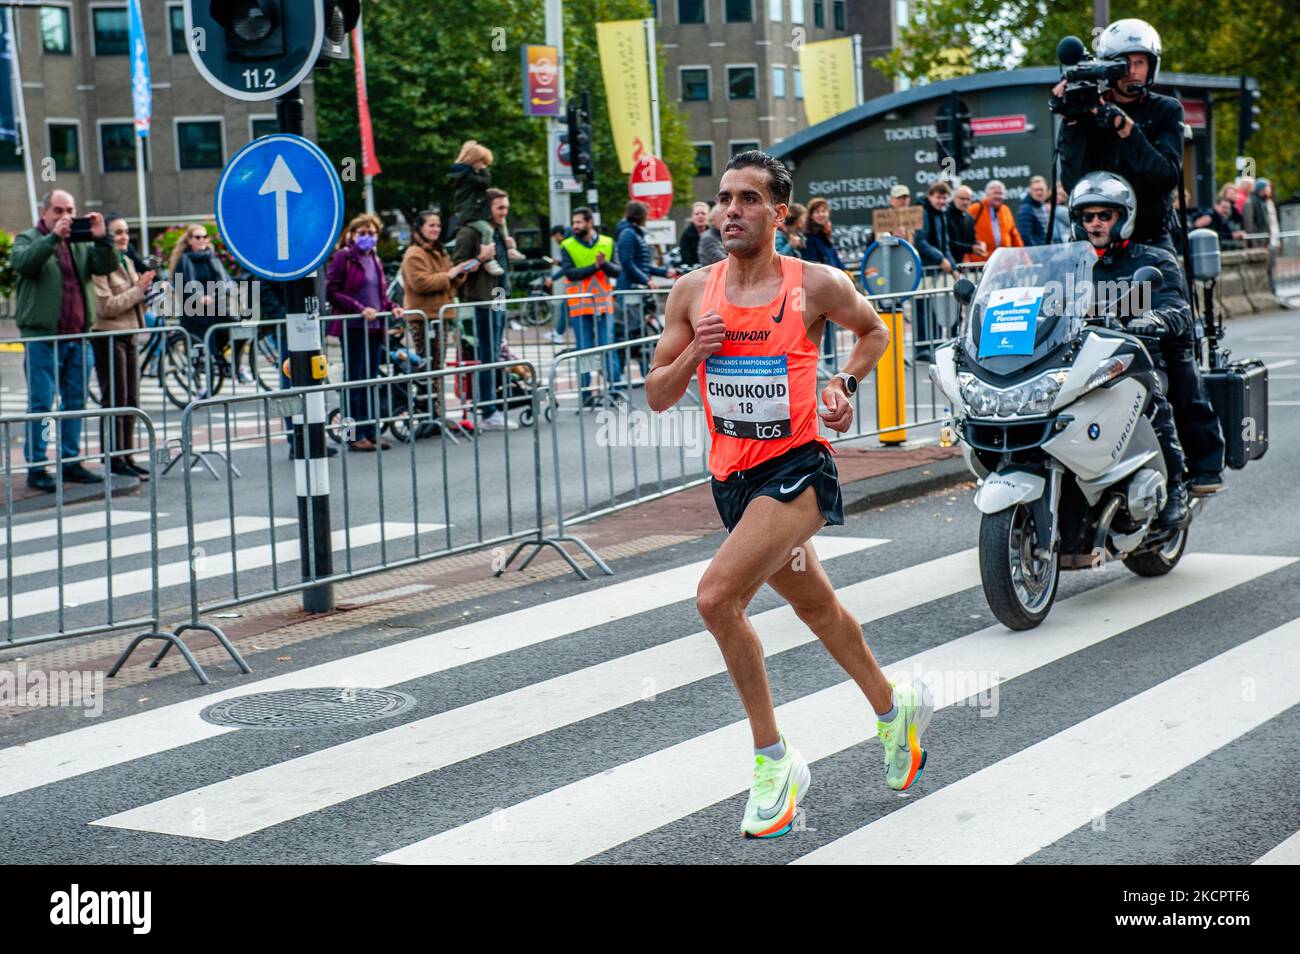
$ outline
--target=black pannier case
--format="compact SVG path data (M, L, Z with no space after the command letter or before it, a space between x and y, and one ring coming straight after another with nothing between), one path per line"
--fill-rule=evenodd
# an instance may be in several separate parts
M1227 367L1203 373L1206 390L1219 418L1226 445L1226 464L1233 469L1241 469L1249 462L1265 455L1268 445L1268 383L1267 368L1261 359L1235 362Z

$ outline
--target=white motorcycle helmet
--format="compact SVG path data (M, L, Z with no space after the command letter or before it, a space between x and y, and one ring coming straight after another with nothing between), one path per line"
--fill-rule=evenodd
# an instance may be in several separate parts
M1151 59L1150 69L1146 84L1148 88L1155 83L1159 69L1161 53L1161 40L1156 29L1144 20L1133 18L1125 18L1108 25L1098 37L1096 51L1098 57L1104 59L1117 59L1128 53L1146 53Z
M1130 238L1134 231L1136 211L1136 199L1134 190L1128 181L1121 176L1110 172L1091 172L1083 176L1071 191L1068 202L1072 238L1079 241L1087 241L1087 235L1079 211L1084 207L1100 205L1115 208L1118 212L1116 220L1111 226L1110 237L1111 245Z

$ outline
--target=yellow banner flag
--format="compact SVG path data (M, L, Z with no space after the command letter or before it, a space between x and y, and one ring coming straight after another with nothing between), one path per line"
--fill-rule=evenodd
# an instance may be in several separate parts
M857 101L853 41L850 37L804 44L799 53L804 91L804 102L808 124L815 125L858 105Z
M653 138L646 35L643 19L597 23L597 38L610 120L621 171L629 174L639 158L653 151Z

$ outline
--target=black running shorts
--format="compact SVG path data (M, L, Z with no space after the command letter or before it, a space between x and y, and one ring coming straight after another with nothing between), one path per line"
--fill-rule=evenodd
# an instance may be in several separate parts
M737 525L750 501L757 496L769 496L784 502L792 501L809 486L813 487L821 511L828 525L842 525L844 521L837 469L830 452L820 442L809 442L747 471L734 472L724 482L713 478L712 487L716 505L722 521L729 533Z

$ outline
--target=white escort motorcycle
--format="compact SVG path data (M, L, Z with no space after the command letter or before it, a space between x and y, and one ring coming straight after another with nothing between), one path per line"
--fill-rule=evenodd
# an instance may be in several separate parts
M979 559L984 593L996 618L1013 630L1033 629L1046 617L1056 597L1060 570L1095 567L1115 558L1140 576L1160 576L1175 568L1186 546L1191 515L1178 527L1162 528L1155 521L1166 500L1166 467L1157 435L1148 416L1158 373L1142 338L1123 332L1113 313L1094 315L1095 290L1091 278L1096 255L1088 243L997 249L986 265L978 290L965 278L953 289L963 311L963 334L937 351L929 374L954 408L954 425L970 469L980 479L974 502L981 512ZM1157 268L1141 268L1133 277L1135 285L1159 289L1162 278Z

